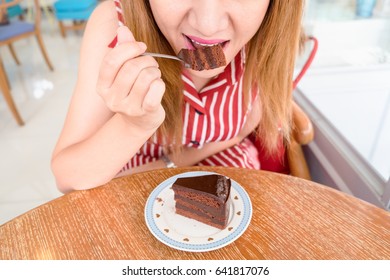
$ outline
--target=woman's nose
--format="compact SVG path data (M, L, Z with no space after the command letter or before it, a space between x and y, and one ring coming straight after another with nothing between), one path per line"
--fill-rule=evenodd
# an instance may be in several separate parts
M193 5L189 13L189 21L192 27L204 36L206 37L210 37L227 28L229 24L229 19L227 11L226 6L223 5L223 1L217 0L198 0L196 1L192 1Z

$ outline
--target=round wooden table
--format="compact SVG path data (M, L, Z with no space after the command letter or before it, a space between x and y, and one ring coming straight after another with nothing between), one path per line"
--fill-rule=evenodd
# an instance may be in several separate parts
M217 167L193 167L187 168L161 169L116 179L103 186L85 191L75 191L36 208L0 226L0 259L167 259L359 259L390 259L390 213L373 205L330 188L316 183L289 176L262 171ZM158 241L148 229L145 221L144 210L147 199L154 188L169 177L183 172L200 170L211 171L228 176L240 184L247 192L252 202L253 212L249 227L237 240L222 248L207 252L188 252L174 249Z

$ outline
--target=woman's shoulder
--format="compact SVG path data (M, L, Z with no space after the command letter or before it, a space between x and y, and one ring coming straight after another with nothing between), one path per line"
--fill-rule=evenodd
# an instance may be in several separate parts
M84 35L84 42L93 42L97 44L100 42L107 45L116 35L116 33L118 26L118 17L114 1L108 0L100 3L95 9L91 15L88 21Z
M90 19L91 21L102 22L112 22L116 24L116 26L118 22L118 18L116 9L114 1L110 0L107 0L100 3L99 4L95 9L92 14Z

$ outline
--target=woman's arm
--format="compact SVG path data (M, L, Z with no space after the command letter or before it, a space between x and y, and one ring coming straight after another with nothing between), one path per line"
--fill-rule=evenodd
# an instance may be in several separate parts
M107 47L116 34L118 21L114 6L112 1L106 1L99 5L91 16L86 28L81 48L78 78L65 123L52 157L52 169L56 179L58 187L63 193L75 189L86 189L106 183L114 177L123 166L138 150L156 130L164 119L165 113L160 102L166 87L161 80L157 62L152 57L138 57L147 47L136 42L126 27L118 28L118 37L119 45L112 49Z
M214 142L206 143L202 148L198 149L199 148L186 147L181 150L180 153L167 155L169 158L177 167L192 166L203 160L207 158L239 143L242 139L237 136L227 141ZM117 176L120 177L141 172L148 171L156 169L165 168L167 163L160 159L155 161L139 166L129 169L118 174Z
M214 142L207 143L200 149L188 147L184 148L180 153L168 155L170 159L174 162L176 166L190 166L194 165L203 160L209 157L225 150L239 143L250 134L255 130L259 123L261 118L261 104L258 102L254 102L253 107L249 113L245 124L243 128L236 137L226 141ZM165 168L166 164L162 160L158 160L153 162L124 171L118 174L118 176L123 176L140 172L152 170L154 169Z

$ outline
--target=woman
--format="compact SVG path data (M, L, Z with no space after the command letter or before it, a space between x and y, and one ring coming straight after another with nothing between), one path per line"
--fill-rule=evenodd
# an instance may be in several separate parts
M63 130L53 154L52 167L60 190L66 192L75 189L85 189L103 184L117 176L168 166L209 165L224 165L251 168L260 168L256 147L246 138L255 128L270 154L277 149L281 134L288 141L291 119L291 97L293 68L299 40L303 1L275 0L197 0L169 0L131 1L105 1L95 10L88 23L82 44L78 79ZM141 55L146 51L176 55L182 48L193 49L216 44L221 45L228 65L211 70L199 71L184 69L177 61L163 60Z

